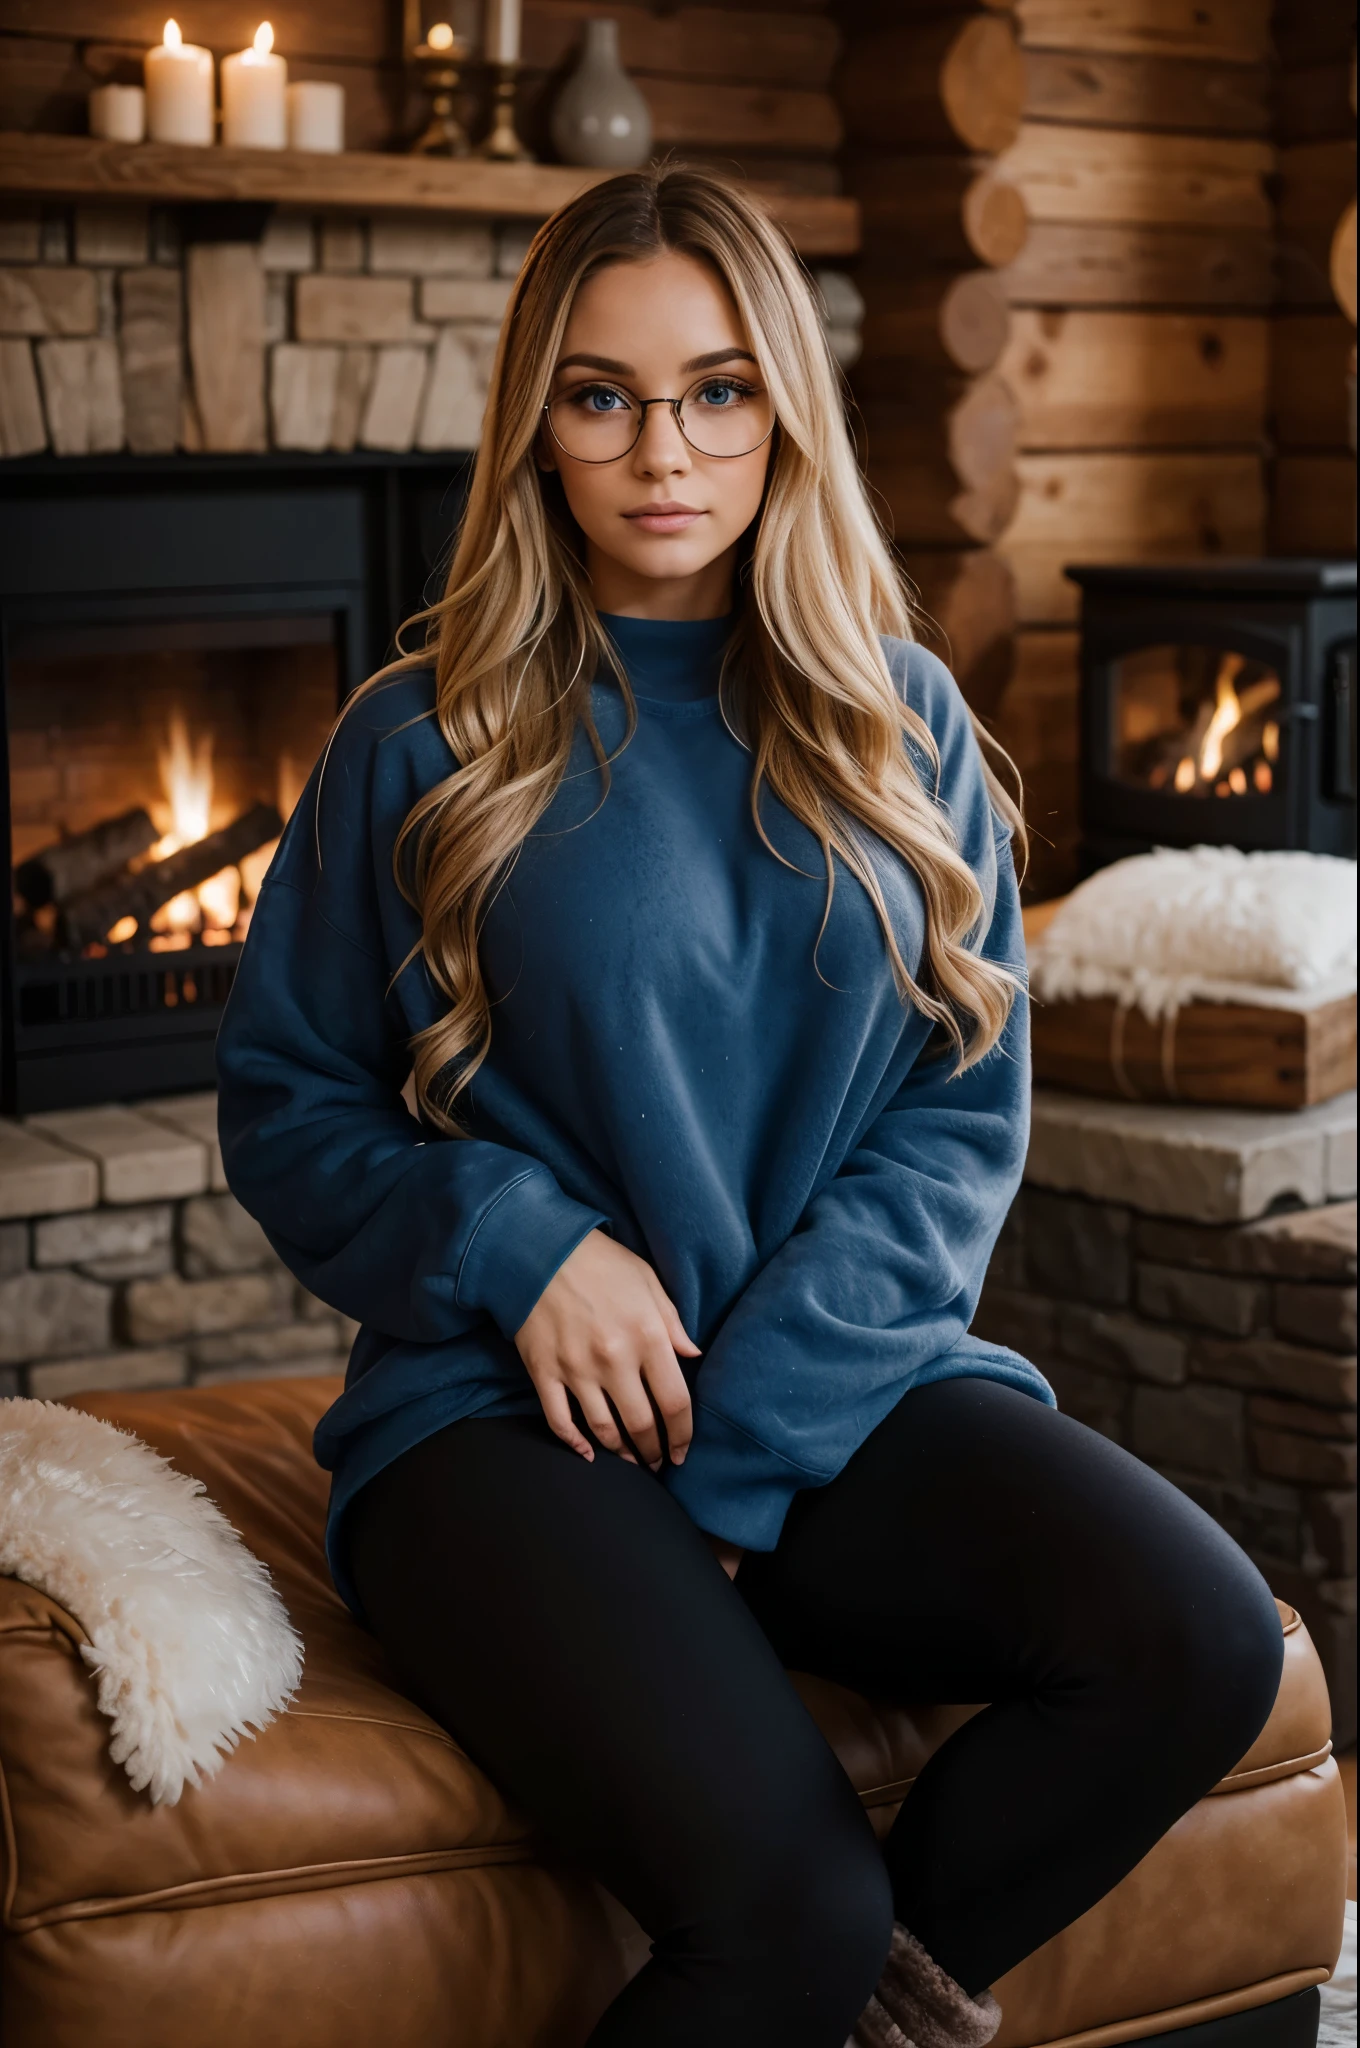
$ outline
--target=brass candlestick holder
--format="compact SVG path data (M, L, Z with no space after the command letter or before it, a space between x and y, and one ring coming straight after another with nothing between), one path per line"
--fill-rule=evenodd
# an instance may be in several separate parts
M464 157L470 154L470 139L455 111L454 98L469 46L466 41L453 35L446 23L430 30L430 38L408 47L408 60L419 72L421 85L430 98L430 118L410 146L408 153Z
M532 153L522 142L516 133L514 121L514 102L519 62L493 62L489 67L494 76L493 91L492 127L477 148L476 155L490 160L523 162L534 161Z

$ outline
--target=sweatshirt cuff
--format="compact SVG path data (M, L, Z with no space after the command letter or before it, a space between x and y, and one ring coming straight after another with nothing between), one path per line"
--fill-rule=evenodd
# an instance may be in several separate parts
M505 1337L512 1341L557 1270L592 1228L609 1225L609 1216L566 1197L548 1171L534 1169L511 1182L485 1211L473 1233L460 1264L455 1291L456 1305L481 1309L489 1313Z
M663 1469L666 1488L700 1528L724 1541L752 1551L771 1551L777 1544L789 1506L798 1490L825 1483L827 1477L793 1464L712 1409L697 1401L694 1405L694 1435L684 1463L678 1467L668 1463Z

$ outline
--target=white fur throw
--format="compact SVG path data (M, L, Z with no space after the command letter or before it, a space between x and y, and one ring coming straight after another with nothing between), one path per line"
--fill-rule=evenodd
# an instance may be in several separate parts
M1302 852L1243 852L1233 848L1200 846L1189 850L1160 849L1115 863L1091 876L1066 899L1029 953L1030 986L1041 1002L1111 996L1157 1020L1191 999L1233 1001L1260 987L1299 992L1356 984L1356 867L1351 860Z
M81 1652L97 1676L97 1707L112 1721L111 1754L137 1790L148 1789L153 1803L175 1804L184 1786L214 1774L243 1734L266 1725L293 1695L301 1675L301 1643L263 1567L195 1480L180 1473L145 1443L105 1422L49 1401L0 1399L0 1570L46 1593L78 1621L91 1641Z

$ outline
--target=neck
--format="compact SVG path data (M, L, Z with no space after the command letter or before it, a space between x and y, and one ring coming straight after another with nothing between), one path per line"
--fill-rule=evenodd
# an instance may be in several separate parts
M664 621L704 620L728 617L734 606L735 549L729 549L698 572L670 578L645 576L588 544L586 565L596 609L613 616Z

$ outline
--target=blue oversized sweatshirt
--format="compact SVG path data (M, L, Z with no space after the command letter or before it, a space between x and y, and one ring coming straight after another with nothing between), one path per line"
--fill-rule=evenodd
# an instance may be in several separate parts
M221 1147L229 1185L306 1288L360 1323L343 1392L316 1429L316 1457L333 1474L327 1548L338 1589L358 1609L345 1566L344 1511L365 1482L408 1447L457 1418L539 1411L513 1338L559 1265L597 1225L651 1262L703 1357L686 1361L696 1429L687 1461L662 1480L698 1525L739 1546L773 1549L794 1493L829 1482L911 1386L978 1374L1054 1400L1033 1364L967 1335L989 1255L1021 1174L1028 1129L1028 1033L1023 996L996 1048L960 1076L950 1056L922 1059L930 1022L898 997L880 924L863 886L838 859L832 915L822 937L826 870L814 836L765 788L760 815L786 866L761 843L750 813L751 758L721 715L717 677L731 621L656 622L607 617L639 707L607 794L584 731L577 730L569 772L489 910L480 951L494 1019L489 1054L459 1106L470 1137L445 1139L404 1107L410 1039L443 1004L418 952L419 919L393 880L393 842L416 798L456 768L435 717L432 675L404 672L353 703L291 818L257 905L218 1043ZM976 945L1023 974L1022 928L1008 836L991 808L968 715L946 667L918 645L884 642L895 685L936 736L941 800L987 903ZM921 958L923 898L906 864L875 838L872 853L905 961ZM608 675L591 686L599 736L611 754L627 729L623 691Z

